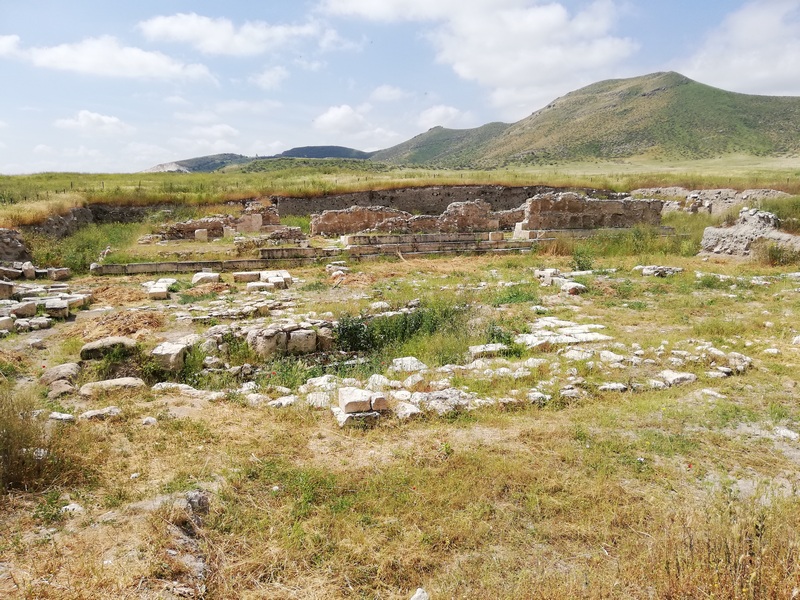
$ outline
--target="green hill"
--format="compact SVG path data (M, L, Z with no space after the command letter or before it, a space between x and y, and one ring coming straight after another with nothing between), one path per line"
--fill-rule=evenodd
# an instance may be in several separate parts
M356 159L365 160L373 156L375 152L366 152L346 147L338 146L307 146L294 148L283 152L272 158L305 158L328 159L326 158Z
M495 122L473 129L455 130L436 126L430 130L394 147L376 152L371 158L375 161L404 164L428 164L444 166L471 166L482 159L485 146L504 132L511 125Z
M603 81L569 93L517 123L506 125L497 123L470 130L433 129L402 144L375 154L373 160L409 164L433 164L443 166L495 166L507 164L543 163L601 159L614 159L637 156L689 159L710 158L727 154L745 154L761 156L800 153L800 98L745 95L722 90L696 82L677 73L668 72L627 79Z

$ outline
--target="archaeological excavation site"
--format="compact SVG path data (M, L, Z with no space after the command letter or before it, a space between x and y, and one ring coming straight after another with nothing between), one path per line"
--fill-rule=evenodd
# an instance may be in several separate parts
M85 202L0 232L0 450L5 503L0 513L0 596L11 598L595 598L789 598L800 583L800 547L789 522L797 523L800 446L797 370L800 365L800 239L795 218L774 208L793 199L776 189L639 188L624 192L582 187L443 185L308 196L263 195L205 204Z

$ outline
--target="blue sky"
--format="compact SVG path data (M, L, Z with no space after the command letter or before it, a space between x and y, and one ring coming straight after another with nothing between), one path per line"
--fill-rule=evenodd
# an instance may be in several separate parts
M134 2L32 0L0 3L0 174L50 171L133 172L164 162L223 152L268 156L295 146L335 144L368 150L390 147L437 125L455 128L473 127L492 121L515 122L567 92L597 81L672 69L705 83L733 91L758 94L800 95L800 0L669 0L274 0L269 2L143 1Z

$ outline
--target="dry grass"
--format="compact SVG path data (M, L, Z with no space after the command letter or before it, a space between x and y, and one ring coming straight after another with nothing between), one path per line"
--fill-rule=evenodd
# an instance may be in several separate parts
M286 293L296 299L298 313L331 309L335 314L380 299L401 307L410 298L469 299L484 306L470 314L469 333L483 331L489 321L511 332L526 331L537 303L551 306L550 315L581 322L599 322L625 348L607 348L628 355L636 342L656 364L613 370L565 360L556 350L528 353L552 363L524 380L461 378L494 397L556 377L561 385L570 376L582 376L587 396L568 404L483 409L467 414L402 423L388 419L373 430L340 430L327 412L315 412L300 405L285 409L250 408L234 396L223 402L197 402L175 395L123 394L87 401L60 399L64 411L120 405L124 416L116 421L80 425L95 436L89 457L95 466L92 482L63 483L47 494L7 494L0 509L0 593L32 598L154 598L174 582L192 583L191 570L178 559L186 547L175 527L189 529L194 550L208 564L207 598L372 598L407 600L420 585L435 598L789 598L800 583L800 507L796 495L800 445L775 431L776 426L798 431L797 380L800 356L792 346L800 300L793 282L776 279L769 288L740 284L734 289L695 279L694 269L729 274L781 274L781 269L672 256L657 257L687 272L667 279L650 279L631 271L641 256L595 257L597 266L618 268L618 273L585 278L590 292L579 298L555 296L553 290L536 288L539 299L493 305L502 281L532 280L534 267L569 267L571 256L548 256L536 255L373 262L357 266L340 287L299 285ZM618 394L596 390L606 380L645 382L664 368L672 350L693 352L703 339L755 358L755 368L722 381L706 378L709 360L680 367L699 374L697 383L665 390ZM59 327L69 339L161 330L169 323L162 312L122 312ZM193 488L210 490L211 512L199 525L190 526L185 512L171 503ZM322 265L291 269L306 282L326 281ZM58 508L71 500L85 507L83 515L56 518ZM171 499L163 509L146 503L163 494ZM142 427L143 416L158 416L158 426ZM435 343L433 336L414 341L421 350ZM780 349L778 357L762 354L768 346ZM662 340L667 342L665 357L656 355ZM124 299L111 285L103 292ZM723 399L702 393L712 387Z

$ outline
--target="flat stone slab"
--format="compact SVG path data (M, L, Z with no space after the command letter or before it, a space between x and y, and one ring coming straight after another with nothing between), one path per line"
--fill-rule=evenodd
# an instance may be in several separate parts
M187 344L175 342L164 342L153 349L151 355L159 367L165 371L176 372L180 371L184 366L185 357L189 347Z
M338 390L338 401L339 409L344 413L349 414L363 412L368 412L372 410L371 400L373 392L353 387L343 387Z
M163 382L155 384L151 389L155 392L169 393L210 401L218 401L223 400L226 396L226 392L219 392L203 390L199 390L189 385L169 382Z
M425 371L429 369L427 365L414 357L404 357L393 359L390 369L391 371L400 372L414 372Z
M341 428L359 426L372 426L380 419L381 415L378 411L372 411L352 413L346 413L339 408L334 406L330 409Z
M131 377L120 378L89 383L82 386L79 391L79 395L86 397L91 397L106 392L110 392L120 390L129 390L145 388L147 387L144 381L139 378Z
M107 355L120 350L127 352L131 352L136 348L137 342L131 338L119 336L111 336L85 344L80 351L80 356L82 360L100 359Z
M66 363L46 369L39 379L40 384L48 386L54 382L60 380L74 381L80 372L80 365L76 363Z
M684 373L671 370L664 370L659 373L659 377L669 386L676 386L691 383L697 380L697 376L691 373Z
M122 410L118 407L114 406L110 406L102 409L86 411L77 417L81 420L102 420L119 417L122 415Z

